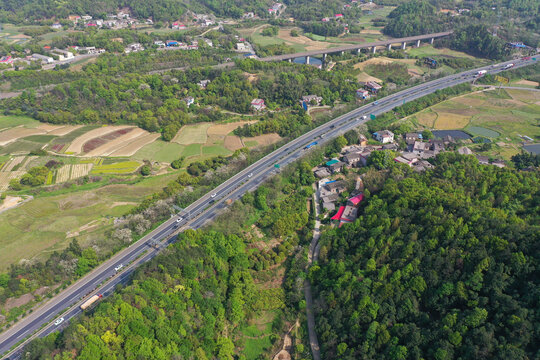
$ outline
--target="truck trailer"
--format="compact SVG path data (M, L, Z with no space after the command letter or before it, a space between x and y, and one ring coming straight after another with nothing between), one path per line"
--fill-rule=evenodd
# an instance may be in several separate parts
M96 294L91 297L80 306L81 309L84 310L88 308L89 307L103 296L102 294Z

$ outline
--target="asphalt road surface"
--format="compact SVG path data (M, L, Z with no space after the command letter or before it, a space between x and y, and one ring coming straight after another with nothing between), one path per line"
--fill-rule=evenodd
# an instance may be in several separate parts
M442 89L462 83L474 81L478 70L485 70L492 75L503 70L506 64L513 63L515 68L533 64L534 60L515 60L503 63L498 66L488 66L437 79L399 92L353 110L326 123L291 141L235 175L193 203L181 212L162 224L149 234L118 253L14 325L0 335L0 355L5 353L4 358L15 359L21 356L24 345L33 338L45 336L66 326L70 319L82 312L80 305L94 294L102 294L106 296L113 292L116 285L126 283L134 269L139 265L153 258L164 247L175 240L177 233L187 228L196 229L215 218L227 205L228 200L237 200L248 191L254 190L264 181L280 170L273 165L278 164L282 167L296 160L309 150L304 149L307 145L316 141L318 146L368 121L371 114L380 115L398 106ZM54 325L54 320L62 316L65 320L58 326ZM118 272L114 268L121 264L123 268Z

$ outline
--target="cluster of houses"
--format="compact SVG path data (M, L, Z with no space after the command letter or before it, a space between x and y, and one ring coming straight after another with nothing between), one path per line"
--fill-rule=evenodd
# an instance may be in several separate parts
M278 15L280 11L283 7L283 4L281 3L273 3L273 5L268 9L268 13L271 15Z
M121 10L116 14L108 14L105 19L93 19L93 17L89 15L71 15L67 18L76 26L90 28L101 28L118 29L129 28L139 24L138 19L131 18L131 14L126 10ZM61 23L54 23L51 28L57 29L62 28ZM145 22L146 24L153 25L153 20L148 18Z
M155 45L160 49L167 49L190 50L198 50L199 48L199 42L196 40L191 41L191 43L183 43L176 40L168 40L164 42L160 40L156 40L158 41L154 41L154 46ZM208 39L204 39L204 40L208 46L213 47L213 43L212 41Z
M357 215L358 207L363 198L363 184L361 178L358 178L355 189L345 205L337 207L336 203L340 200L340 195L347 190L347 183L341 179L344 175L340 175L344 168L352 168L366 166L370 156L374 151L387 150L398 151L398 146L394 141L394 134L388 130L382 130L373 134L374 138L379 141L382 145L367 145L367 138L363 135L359 135L359 143L343 148L339 158L332 159L314 169L314 174L318 181L318 193L323 209L330 212L337 211L331 219L339 222L340 226L344 223L355 221ZM451 144L455 144L455 140L450 135L440 139L432 139L424 142L420 133L408 133L403 137L408 147L394 156L393 161L407 165L420 172L434 167L428 160L434 157L439 153L445 151ZM504 167L504 161L490 159L485 156L475 155L481 165ZM457 149L458 153L464 155L474 155L468 147L464 146Z

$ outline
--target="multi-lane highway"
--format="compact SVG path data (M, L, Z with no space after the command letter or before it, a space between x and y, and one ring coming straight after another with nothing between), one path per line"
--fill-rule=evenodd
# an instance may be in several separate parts
M70 319L81 312L79 306L92 295L100 293L106 296L111 293L116 285L126 282L133 271L138 265L151 259L164 247L175 240L178 232L188 228L197 229L215 217L225 207L228 200L237 200L248 191L254 190L264 181L277 171L276 163L282 167L298 159L308 150L304 149L307 145L316 141L319 146L369 120L371 114L379 115L407 102L414 100L441 89L462 83L474 81L479 70L485 70L492 75L503 70L506 64L514 63L516 68L532 64L535 59L510 61L495 67L491 66L467 71L435 80L404 90L361 107L328 122L291 141L235 175L193 203L181 212L161 225L145 237L120 252L69 287L0 335L0 355L4 354L5 358L18 358L25 343L36 337L42 337L65 326ZM65 319L61 325L55 325L53 321L61 316ZM115 270L121 263L123 267L119 272Z

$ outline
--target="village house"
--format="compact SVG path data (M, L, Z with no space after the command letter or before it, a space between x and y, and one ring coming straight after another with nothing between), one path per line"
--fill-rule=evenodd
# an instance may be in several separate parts
M427 161L425 160L420 160L413 165L413 169L418 172L420 172L424 171L428 169L432 169L433 167L433 165Z
M14 60L13 59L12 57L8 55L9 56L4 56L0 58L0 63L7 64L12 64Z
M55 23L51 25L51 28L54 29L62 29L62 24L58 23Z
M242 18L245 19L251 19L255 17L255 14L252 12L247 12L243 14Z
M159 40L158 41L154 41L154 45L155 45L159 48L164 48L166 46L164 42Z
M384 144L386 143L390 143L394 141L394 133L388 130L383 130L374 133L374 136L376 140Z
M361 152L350 152L352 153L348 153L345 155L343 157L344 162L350 167L356 167L361 161Z
M68 20L74 22L72 23L77 23L82 18L78 15L69 15L68 18Z
M251 107L256 111L260 111L266 108L265 102L264 99L253 99L251 102Z
M58 56L59 56L59 60L61 61L69 59L73 59L74 57L73 53L69 51L56 48L52 50L52 53Z
M315 95L305 95L307 96L302 96L302 98L300 101L301 103L307 105L305 106L316 105L320 105L320 104L323 99L322 97Z
M325 184L324 186L320 187L319 192L321 198L324 198L330 195L334 194L338 195L345 191L346 189L346 182L341 180L337 180L339 181L332 181Z
M387 143L389 144L385 144L382 146L382 150L386 150L397 151L398 149L398 145L395 143Z
M364 86L364 88L371 92L373 94L375 94L382 89L382 86L376 82L374 81L368 81Z
M125 49L124 52L127 53L142 51L144 50L144 47L139 43L131 43L133 44L129 44Z
M473 153L469 148L464 146L464 147L459 148L457 151L460 155L472 155Z
M335 19L342 19L343 18L343 14L335 14Z
M445 151L445 145L443 140L433 139L434 140L430 140L431 146L431 150L432 150L437 154L440 152Z
M357 137L359 137L359 144L362 146L367 146L367 139L365 135L361 134Z
M330 171L326 168L321 168L315 171L314 170L314 175L318 178L323 179L331 175Z
M240 52L249 52L250 50L250 49L246 44L242 42L237 42L235 46L236 46L236 50Z
M430 144L419 141L415 141L413 145L412 152L417 153L415 154L420 154L428 150L430 150Z
M39 54L38 55L37 53L32 55L32 59L36 61L39 61L44 64L50 64L54 62L54 60L52 57Z
M485 165L489 165L489 157L486 156L476 155L476 157L478 160L480 164Z
M326 165L332 174L341 172L345 163L342 162L336 159L332 159L326 163Z
M329 22L330 20L330 18L329 17L325 17L320 20L323 22Z
M207 86L210 82L210 80L202 80L198 82L198 86L202 89L206 89Z
M356 96L357 98L365 100L370 98L371 95L370 94L368 90L364 89L357 89L356 92Z
M417 162L418 160L416 157L406 156L406 154L402 154L404 155L398 156L395 158L394 159L395 162L405 164L409 166L411 166Z
M421 135L417 133L406 133L405 137L405 141L407 145L414 145L415 142L420 140L421 139Z
M184 103L185 102L188 107L193 104L194 104L195 99L193 98L195 97L189 96L183 99Z
M496 167L502 168L506 167L506 165L504 161L500 159L496 159L491 162L491 165L498 166Z
M432 150L427 150L419 154L419 157L423 159L425 159L434 158L437 154Z

